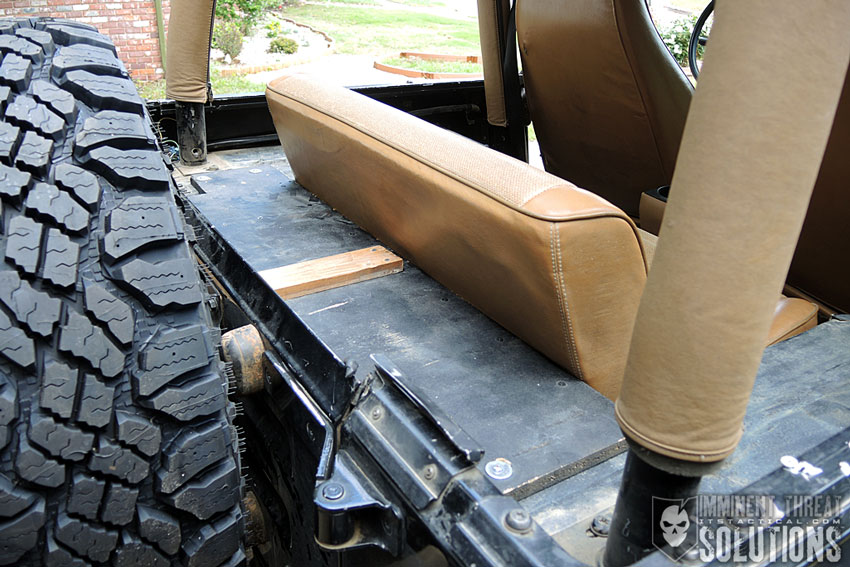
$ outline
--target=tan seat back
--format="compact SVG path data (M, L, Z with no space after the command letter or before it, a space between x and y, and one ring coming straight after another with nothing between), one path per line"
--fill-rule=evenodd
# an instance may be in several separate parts
M634 223L620 210L596 195L530 166L361 95L301 75L277 79L268 86L267 98L279 137L298 182L519 337L610 398L617 397L635 314L646 276L645 261Z
M850 71L848 71L817 181L815 185L806 218L789 272L788 283L840 312L850 313L850 158Z
M670 183L692 92L691 85L662 42L651 20L644 0L578 0L564 1L518 0L516 23L529 109L547 170L607 199L633 216L637 216L640 193Z

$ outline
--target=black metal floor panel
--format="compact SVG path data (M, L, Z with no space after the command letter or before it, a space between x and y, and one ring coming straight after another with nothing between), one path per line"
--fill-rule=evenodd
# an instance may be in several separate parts
M514 474L504 480L493 480L502 491L523 498L623 451L622 435L613 417L613 403L551 362L406 261L404 272L288 301L289 306L340 357L358 362L361 373L371 370L370 353L387 355L412 383L486 450L479 468L494 458L510 460ZM195 177L192 184L203 193L189 197L193 204L223 238L257 271L372 246L376 241L273 167L262 167L212 172Z

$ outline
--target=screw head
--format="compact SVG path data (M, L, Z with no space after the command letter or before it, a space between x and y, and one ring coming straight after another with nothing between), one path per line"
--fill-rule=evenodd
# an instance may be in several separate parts
M371 418L376 421L380 419L383 415L383 409L379 406L375 406L371 411Z
M428 464L424 469L423 475L426 480L432 480L436 477L437 471L436 466L432 464Z
M600 514L593 518L591 523L590 530L595 536L602 537L608 537L610 531L611 517L609 514Z
M526 532L532 528L532 520L530 515L523 509L513 509L506 515L505 522L509 528L518 532Z
M345 494L344 487L340 484L336 482L327 482L323 487L322 491L322 495L325 499L333 501L338 500Z
M512 466L509 460L498 458L488 462L485 466L485 473L492 478L498 480L503 480L509 478L512 474Z

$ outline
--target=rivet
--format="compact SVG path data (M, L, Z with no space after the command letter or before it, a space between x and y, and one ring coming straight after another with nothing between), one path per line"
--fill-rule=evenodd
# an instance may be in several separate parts
M485 473L492 478L498 480L503 480L509 478L512 474L512 466L509 460L498 458L488 462L485 466Z
M530 515L523 509L513 509L506 515L505 522L510 529L520 532L525 532L531 529L532 525L532 520Z
M344 488L341 484L334 482L327 482L323 487L322 491L322 495L325 499L333 501L338 500L345 494Z

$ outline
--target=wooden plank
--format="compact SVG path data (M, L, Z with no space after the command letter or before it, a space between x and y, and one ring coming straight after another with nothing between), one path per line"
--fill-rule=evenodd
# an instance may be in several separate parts
M289 299L383 276L403 271L403 260L382 246L373 246L366 248L262 271L259 275L284 299Z

